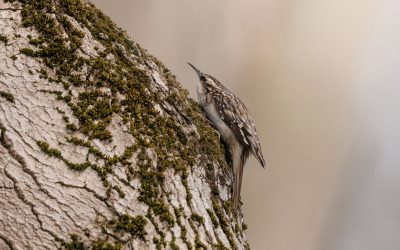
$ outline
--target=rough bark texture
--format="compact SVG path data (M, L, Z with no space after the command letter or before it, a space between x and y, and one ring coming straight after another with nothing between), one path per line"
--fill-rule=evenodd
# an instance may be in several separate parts
M248 248L241 216L233 216L230 207L231 171L226 162L223 148L216 133L210 126L197 106L162 64L130 39L105 16L89 3L78 0L0 0L0 249L236 249Z

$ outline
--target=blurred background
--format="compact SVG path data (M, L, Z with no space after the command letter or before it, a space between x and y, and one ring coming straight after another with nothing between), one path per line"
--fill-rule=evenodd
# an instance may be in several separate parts
M166 64L195 98L196 75L185 63L190 61L202 70L216 77L244 101L252 114L258 129L268 167L265 172L252 157L245 168L242 192L245 220L249 227L247 235L253 250L353 250L400 249L400 124L400 2L396 0L252 0L245 1L215 0L190 1L184 0L114 0L93 0L93 2L139 43Z

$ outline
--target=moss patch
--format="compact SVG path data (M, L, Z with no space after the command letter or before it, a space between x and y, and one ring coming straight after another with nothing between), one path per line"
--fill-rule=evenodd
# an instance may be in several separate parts
M82 240L80 239L78 235L74 234L72 234L71 236L70 234L71 241L67 242L62 242L61 246L62 246L63 249L70 250L84 250L86 249L84 244Z
M181 230L180 238L181 238L186 245L189 250L193 249L193 245L192 244L187 237L187 231L186 227L182 224L181 219L183 213L183 209L181 206L179 209L174 207L174 212L177 219L177 223Z
M65 242L66 241L61 242L61 249L66 250L114 250L118 250L122 249L122 243L120 242L106 241L108 240L98 239L96 240L90 244L89 245L84 243L84 242L79 236L75 234L71 234L70 237L71 241Z
M153 242L156 246L156 249L162 249L167 247L167 243L165 240L165 233L161 230L159 225L154 219L151 209L149 208L148 212L146 216L151 222L155 229L157 233L160 237L153 237Z
M37 145L39 146L42 151L43 152L47 154L47 155L51 157L55 157L61 159L63 159L60 151L56 149L50 148L50 146L47 142L41 141L37 141Z
M122 249L122 243L120 242L109 242L105 240L100 239L95 241L90 248L92 250L118 250Z
M4 91L0 91L0 97L1 97L12 103L16 102L15 101L15 100L14 96L10 93Z
M203 223L204 225L204 218L202 216L195 213L194 212L191 216L191 220L192 220L202 225Z
M8 39L7 36L0 34L0 42L2 42L6 45L8 43Z
M128 233L132 236L136 238L144 239L144 236L147 234L145 230L145 227L147 223L146 219L142 216L139 215L134 217L133 217L126 214L121 216L117 219L113 220L108 223L108 226L114 229L114 231L119 232Z
M177 237L173 236L171 241L169 245L170 247L170 249L175 250L179 250L180 248L176 245L175 240L176 242L176 238Z
M227 237L231 248L236 250L236 246L233 237L234 237L232 233L229 228L229 222L228 222L224 213L223 209L220 204L220 201L216 200L213 200L213 209L219 221L220 226L224 233Z

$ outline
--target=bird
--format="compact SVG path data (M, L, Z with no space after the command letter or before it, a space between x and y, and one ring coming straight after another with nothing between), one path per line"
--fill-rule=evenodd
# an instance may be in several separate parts
M244 165L251 152L255 156L263 168L265 168L265 162L255 125L248 110L242 101L219 81L214 77L208 74L202 72L192 64L188 62L189 66L195 70L199 79L196 85L196 89L200 106L205 113L207 118L216 128L223 142L227 145L230 152L233 171L232 200L234 210L237 211L240 200L240 195Z

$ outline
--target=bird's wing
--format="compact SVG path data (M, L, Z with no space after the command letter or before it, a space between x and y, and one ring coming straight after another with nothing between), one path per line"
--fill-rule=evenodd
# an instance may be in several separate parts
M261 147L256 129L249 112L243 103L235 96L228 90L226 90L221 92L218 96L214 95L213 98L217 112L219 113L222 120L231 128L235 135L238 140L249 149L258 160L263 167L265 167L265 161L262 152Z

